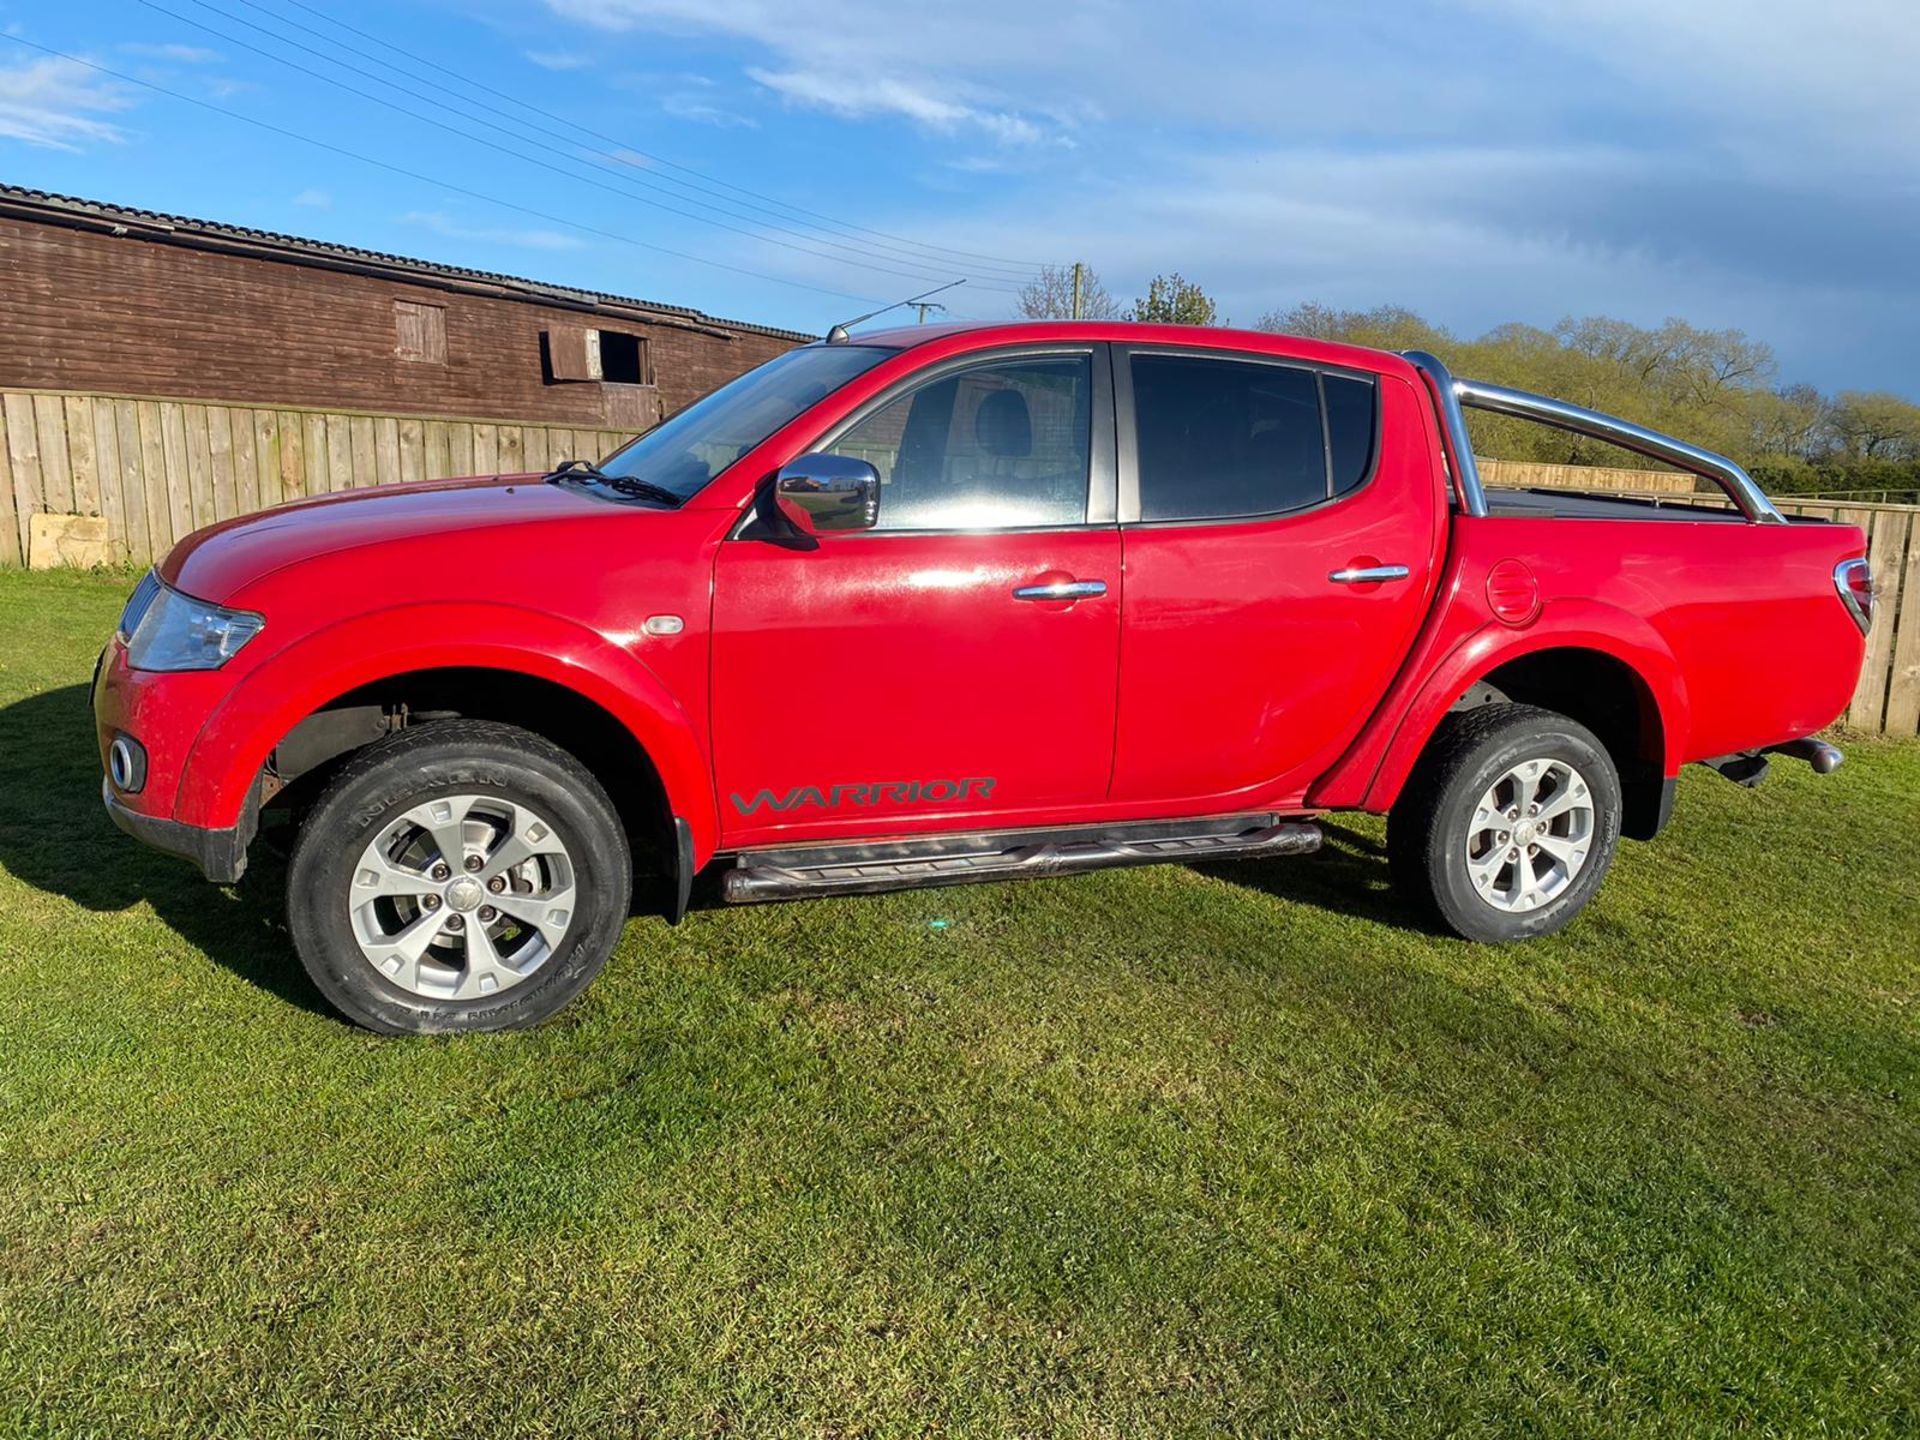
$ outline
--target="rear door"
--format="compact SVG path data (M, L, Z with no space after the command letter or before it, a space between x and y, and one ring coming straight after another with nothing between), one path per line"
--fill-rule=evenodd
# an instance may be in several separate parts
M877 529L820 535L817 549L796 549L744 532L722 544L715 570L712 729L724 844L745 845L1017 823L1102 801L1111 771L1121 595L1120 539L1114 520L1113 422L1105 347L1083 346L972 355L907 380L814 448L872 461L882 477Z
M1384 695L1427 610L1444 540L1445 514L1413 389L1398 379L1235 354L1144 347L1115 353L1115 390L1120 422L1119 482L1126 585L1113 800L1207 808L1295 801L1348 745Z

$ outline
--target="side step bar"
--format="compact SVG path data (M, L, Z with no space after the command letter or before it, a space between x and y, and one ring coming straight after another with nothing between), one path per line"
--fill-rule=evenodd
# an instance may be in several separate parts
M721 881L722 899L738 904L1069 874L1102 868L1312 853L1320 847L1323 835L1317 824L1259 814L1214 821L936 837L924 840L743 852Z

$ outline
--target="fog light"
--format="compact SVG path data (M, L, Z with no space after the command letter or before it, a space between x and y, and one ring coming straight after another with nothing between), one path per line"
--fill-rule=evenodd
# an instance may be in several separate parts
M108 755L109 776L114 786L123 793L136 794L142 789L146 777L147 761L143 747L136 741L124 735L118 735L110 744Z

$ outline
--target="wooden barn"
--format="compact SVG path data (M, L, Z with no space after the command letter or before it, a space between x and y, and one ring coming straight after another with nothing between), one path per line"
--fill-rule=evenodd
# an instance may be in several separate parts
M0 185L0 565L100 557L152 560L197 526L296 496L411 479L543 467L567 456L595 457L722 382L811 337L678 307Z

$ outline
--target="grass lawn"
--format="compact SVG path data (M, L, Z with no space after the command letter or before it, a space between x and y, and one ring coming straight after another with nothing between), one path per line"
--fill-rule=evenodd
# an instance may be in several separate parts
M638 920L582 1003L531 1034L397 1042L367 1037L324 1012L280 930L277 866L226 892L116 834L102 815L84 684L129 578L0 575L0 1431L30 1435L966 1435L1907 1434L1920 1418L1920 746L1860 742L1829 780L1788 762L1756 793L1690 772L1669 834L1625 849L1597 904L1567 934L1519 949L1480 949L1422 932L1386 890L1378 823L1340 820L1319 857L693 914L680 929Z

